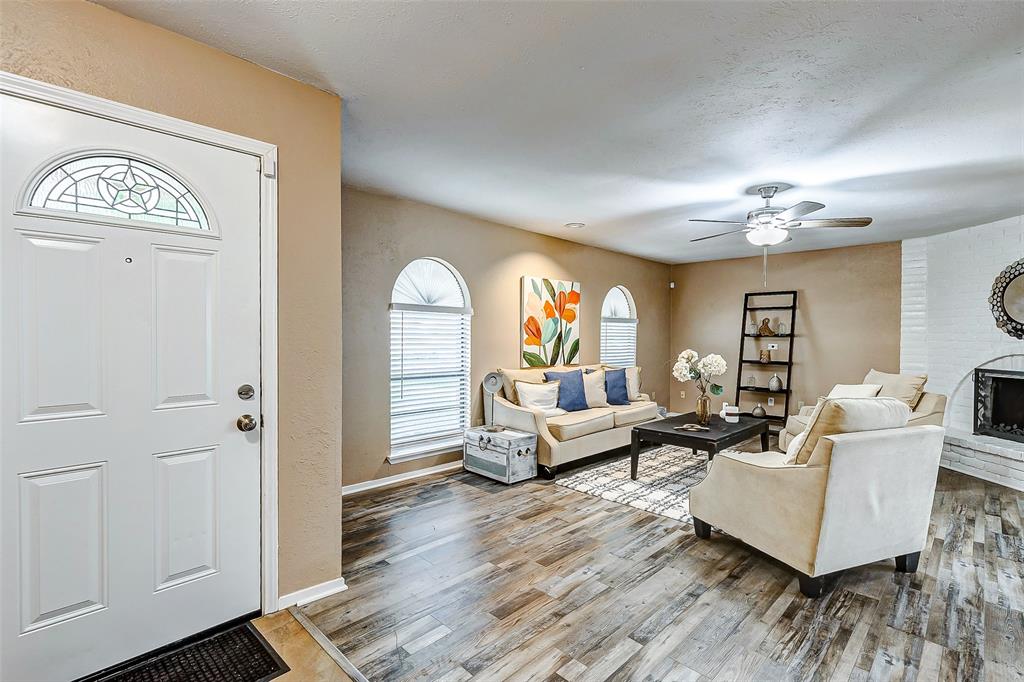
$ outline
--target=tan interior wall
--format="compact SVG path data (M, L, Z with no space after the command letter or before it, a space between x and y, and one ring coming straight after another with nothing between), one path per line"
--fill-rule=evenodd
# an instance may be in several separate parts
M4 0L0 6L0 68L9 72L276 144L279 150L280 458L280 592L286 593L338 577L341 573L340 541L341 339L341 222L340 218L341 110L339 98L168 31L143 23L85 1L27 2Z
M901 252L899 242L872 245L769 256L768 290L798 290L798 309L794 355L793 394L790 411L795 414L799 400L811 404L837 383L860 383L869 369L899 372L901 268ZM757 257L675 265L671 275L676 284L672 297L671 359L686 348L693 348L701 354L718 353L726 359L730 371L720 380L726 390L722 397L711 397L715 412L720 411L722 401L734 402L743 293L762 290L762 260ZM672 379L671 384L671 409L682 412L693 411L696 394L693 382L682 384ZM753 372L763 387L773 372L753 366L743 366L744 377ZM748 357L757 358L753 343L748 343ZM747 411L755 404L747 399L740 406ZM787 340L779 340L780 350L785 354ZM773 329L780 313L771 312ZM769 412L782 413L781 407L766 408ZM764 394L746 394L764 400ZM765 340L747 339L762 344Z
M389 466L388 307L394 281L404 266L418 257L435 256L455 265L469 286L474 312L472 324L472 359L473 415L482 420L481 377L499 366L519 366L520 279L523 274L578 281L582 284L581 360L585 363L598 362L600 308L606 293L613 285L624 284L633 295L639 311L638 364L643 368L644 388L663 401L668 387L669 325L669 266L518 229L407 200L379 195L344 187L342 203L345 226L343 282L345 316L344 339L345 357L343 379L347 388L343 407L344 451L344 483L351 484L457 460L459 452Z

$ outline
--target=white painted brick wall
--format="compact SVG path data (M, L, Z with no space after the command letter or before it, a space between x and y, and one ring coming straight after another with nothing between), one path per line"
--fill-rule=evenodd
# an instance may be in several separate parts
M992 439L973 437L973 370L978 366L1024 370L1024 341L1015 339L996 329L988 301L994 279L1005 267L1024 256L1024 216L903 242L901 371L926 371L929 375L927 390L947 395L946 428L959 444L946 444L942 462L944 466L1024 490L1024 463L999 447L990 447ZM1008 441L999 440L1014 452L1022 450Z

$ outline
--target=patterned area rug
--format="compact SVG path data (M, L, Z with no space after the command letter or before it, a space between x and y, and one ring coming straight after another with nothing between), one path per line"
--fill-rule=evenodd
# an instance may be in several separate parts
M634 481L630 479L630 458L626 457L595 465L556 479L556 484L585 493L684 522L690 522L689 503L689 489L704 478L707 472L707 454L703 452L694 455L690 449L673 446L662 446L640 453L638 480Z

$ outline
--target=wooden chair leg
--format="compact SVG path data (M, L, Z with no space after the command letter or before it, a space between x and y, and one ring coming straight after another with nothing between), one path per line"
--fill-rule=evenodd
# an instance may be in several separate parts
M895 559L897 572L912 573L916 572L918 568L920 556L920 552L915 552L897 556Z
M696 537L703 539L708 539L711 535L711 525L693 516L692 520Z
M798 575L800 591L803 595L809 598L820 598L824 589L824 576L812 577L801 573Z

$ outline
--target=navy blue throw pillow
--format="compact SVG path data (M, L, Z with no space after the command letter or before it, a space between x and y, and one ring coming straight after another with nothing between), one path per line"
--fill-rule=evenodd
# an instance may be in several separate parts
M565 372L545 372L545 381L560 381L558 399L558 407L570 412L588 409L583 382L583 377L581 369Z
M607 400L610 405L629 405L630 403L626 380L625 369L607 369L605 372Z

